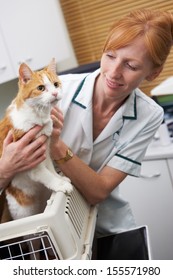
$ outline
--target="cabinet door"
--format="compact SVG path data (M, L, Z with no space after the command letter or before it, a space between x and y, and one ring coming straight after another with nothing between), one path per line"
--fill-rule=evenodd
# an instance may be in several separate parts
M129 176L121 183L120 188L122 195L127 198L131 205L138 226L143 224L148 225L149 229L150 238L152 255L153 259L173 259L173 191L170 177L168 169L166 160L154 160L152 161L144 161L142 166L142 170L141 172L142 178L137 178Z
M64 33L64 26L63 18L59 4L57 0L7 0L0 0L0 16L1 26L7 46L8 46L10 56L17 76L18 76L18 67L21 62L26 62L34 70L42 68L47 65L54 56L57 61L62 61L69 57L69 50Z
M13 79L15 77L15 73L12 68L11 64L7 51L3 38L3 36L0 29L0 84L5 82L9 80L9 79Z

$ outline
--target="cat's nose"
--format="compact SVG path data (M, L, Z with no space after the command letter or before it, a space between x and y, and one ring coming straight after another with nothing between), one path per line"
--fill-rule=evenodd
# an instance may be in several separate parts
M54 93L53 91L52 96L57 97L58 94L55 92Z

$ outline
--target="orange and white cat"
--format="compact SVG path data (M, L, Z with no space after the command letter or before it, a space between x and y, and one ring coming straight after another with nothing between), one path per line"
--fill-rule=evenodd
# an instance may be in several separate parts
M28 171L21 172L15 175L10 184L6 190L6 196L10 213L13 219L17 219L39 213L43 211L52 191L61 191L65 193L70 193L72 190L72 186L69 179L67 177L57 174L50 156L49 149L49 144L53 126L50 114L52 106L56 106L60 96L61 83L56 73L56 64L53 58L48 66L42 70L33 72L25 63L21 64L19 70L19 90L16 97L7 109L5 117L0 123L0 156L2 151L3 142L10 128L13 132L14 142L21 138L24 134L34 126L37 125L43 126L43 128L39 135L44 134L48 136L46 156L46 159L36 167Z

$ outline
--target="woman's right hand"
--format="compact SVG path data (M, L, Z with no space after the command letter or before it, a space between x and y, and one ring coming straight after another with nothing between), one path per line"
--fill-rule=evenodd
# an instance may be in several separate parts
M2 155L0 159L0 173L4 175L2 176L5 178L11 178L17 173L23 171L28 170L34 167L43 161L46 157L46 144L47 136L43 135L42 135L37 138L36 137L37 133L43 128L39 126L36 126L29 131L19 140L15 142L13 142L12 132L10 130L4 141Z

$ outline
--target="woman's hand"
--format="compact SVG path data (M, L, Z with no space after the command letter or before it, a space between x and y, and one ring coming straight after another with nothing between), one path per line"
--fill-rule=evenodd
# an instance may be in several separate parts
M51 112L51 116L53 123L53 131L51 137L51 144L50 149L51 147L51 151L52 157L55 153L56 155L56 151L58 144L58 143L63 126L64 120L63 114L61 110L59 108L55 107L54 107Z
M0 159L0 173L4 175L2 176L5 178L9 178L13 177L16 173L30 169L34 167L44 160L46 157L46 142L47 138L44 134L36 139L36 136L38 133L42 128L43 127L37 126L33 128L28 132L19 140L15 142L13 142L12 132L10 130L9 132L5 140L4 139L3 150L2 155Z

